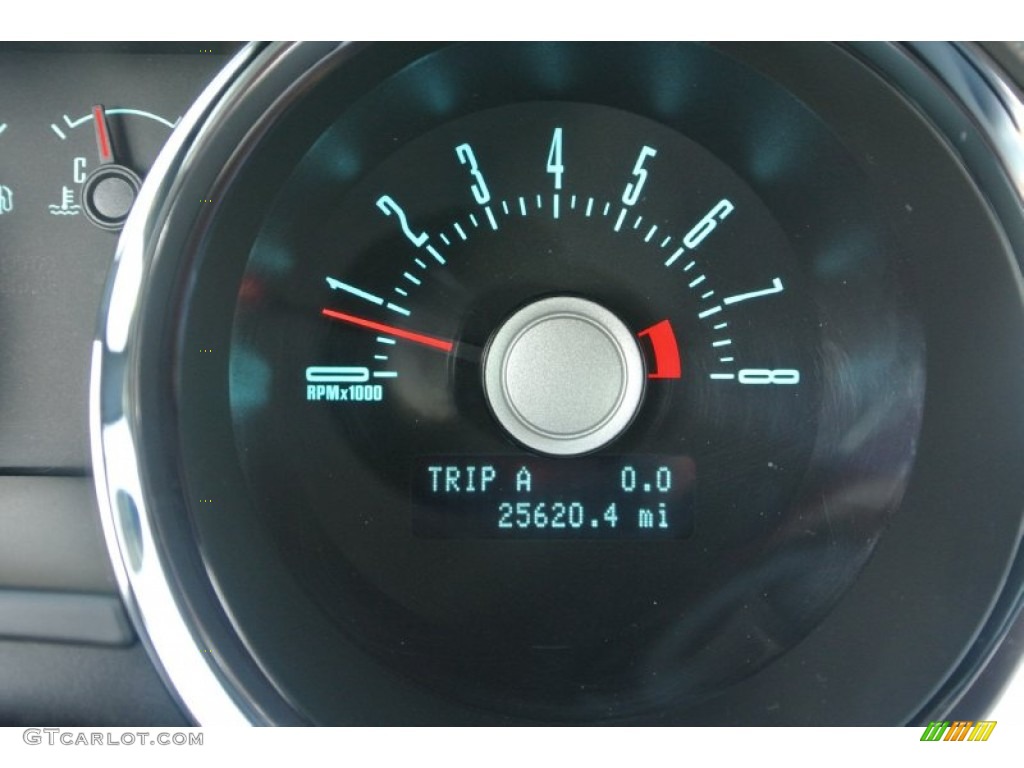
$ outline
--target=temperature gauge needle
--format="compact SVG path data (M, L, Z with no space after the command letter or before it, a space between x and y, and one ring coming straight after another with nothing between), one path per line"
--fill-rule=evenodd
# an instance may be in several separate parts
M383 333L450 353L456 345L453 341L418 333L364 318L324 308L321 312L324 316Z
M119 162L115 155L107 112L103 105L93 105L92 113L99 163L88 175L82 185L81 197L87 218L100 228L111 231L117 231L121 229L138 195L142 181L135 172Z
M109 128L105 108L101 105L96 105L92 108L98 152L101 164L108 164L114 162L114 157Z

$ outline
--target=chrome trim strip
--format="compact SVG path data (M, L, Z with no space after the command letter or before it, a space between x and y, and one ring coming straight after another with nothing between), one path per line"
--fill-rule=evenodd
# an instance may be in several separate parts
M133 642L134 636L120 601L116 595L3 587L0 591L0 637L115 646L126 646Z

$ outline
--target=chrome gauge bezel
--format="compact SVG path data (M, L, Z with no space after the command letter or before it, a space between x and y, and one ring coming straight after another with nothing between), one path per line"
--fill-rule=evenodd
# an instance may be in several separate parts
M150 418L155 407L145 392L154 371L139 371L141 346L172 335L181 318L174 316L178 296L168 294L168 284L185 291L175 280L196 249L218 207L196 202L225 187L281 116L331 71L362 48L356 45L251 45L238 54L184 118L150 174L120 241L93 356L90 403L93 461L108 548L128 612L169 685L191 716L201 724L302 724L318 719L304 710L301 692L281 689L247 651L246 630L227 610L205 565L203 547L183 514L176 447ZM992 599L986 602L976 590L965 589L966 606L934 611L933 602L953 593L959 575L942 572L942 551L921 556L928 583L892 581L900 557L895 542L912 542L921 517L908 521L897 514L859 579L814 632L772 664L727 692L717 704L688 716L686 722L714 724L907 723L945 714L986 659L1021 602L1021 527L992 567L1003 575L984 585ZM982 188L996 227L1017 252L1016 281L1020 293L1020 254L1024 252L1024 148L1020 94L975 47L946 45L897 46L880 44L849 47L849 55L874 71L921 113L962 161L975 186ZM908 503L926 506L940 501L924 484L920 467L911 480ZM865 682L865 666L901 673ZM1024 426L1024 414L1008 403L1007 420ZM881 616L887 628L866 627L865 616ZM977 503L1016 504L1014 498L990 498ZM1010 362L1008 370L1024 383L1024 370ZM170 371L173 355L168 349L159 355ZM165 416L174 412L174 400L159 405ZM925 530L919 537L924 548L935 546ZM928 470L933 477L944 469L937 463ZM952 531L951 518L935 524ZM1006 489L1023 490L1004 478ZM921 638L936 638L927 648ZM477 722L465 714L459 722Z
M152 272L155 247L163 232L177 223L168 221L167 201L195 195L213 179L188 176L197 165L192 147L218 143L217 135L225 122L248 124L255 114L237 115L234 104L261 89L271 93L256 109L266 112L278 94L326 55L345 55L341 46L314 46L296 54L297 46L252 43L239 52L192 106L158 158L120 238L103 306L100 334L93 347L90 387L90 428L95 477L105 539L122 598L140 636L173 695L197 723L227 725L298 722L285 704L268 711L238 689L238 684L210 654L210 642L202 638L188 608L181 604L182 588L169 566L150 499L143 491L144 461L138 449L140 425L132 402L138 382L132 370L145 277Z

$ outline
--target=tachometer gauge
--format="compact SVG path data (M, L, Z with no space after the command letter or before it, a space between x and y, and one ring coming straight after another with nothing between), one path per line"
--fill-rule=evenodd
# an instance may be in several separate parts
M934 705L925 667L954 665L986 614L981 604L911 618L905 611L949 578L935 547L985 553L989 590L1014 557L1022 488L1013 474L986 478L986 525L960 525L982 488L962 463L1024 441L1019 407L995 408L1022 370L978 343L994 327L1020 341L1021 299L1008 288L1020 271L964 164L938 136L945 116L922 117L890 83L912 90L920 67L903 49L673 45L465 44L448 46L306 46L251 49L234 63L238 82L188 115L142 196L149 210L128 222L98 366L97 456L141 622L172 680L198 673L205 695L178 690L201 720L239 716L273 722L906 722ZM868 707L848 694L866 673L850 656L872 657L880 692L897 676L902 686ZM907 668L904 654L937 625L959 627L920 668ZM981 312L965 285L985 285L991 311ZM135 475L110 462L130 445ZM984 439L963 434L964 424L987 424ZM155 635L159 621L170 621L176 641ZM170 591L190 607L168 615ZM147 578L172 588L150 598ZM999 377L972 375L995 364Z

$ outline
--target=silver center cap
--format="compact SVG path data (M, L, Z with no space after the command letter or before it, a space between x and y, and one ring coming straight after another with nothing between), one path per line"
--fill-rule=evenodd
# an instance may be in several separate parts
M545 453L566 456L586 453L604 446L621 434L634 418L643 395L644 364L633 334L614 314L594 302L574 297L562 296L540 300L517 311L499 329L490 342L484 358L484 388L493 413L510 435L526 446Z

